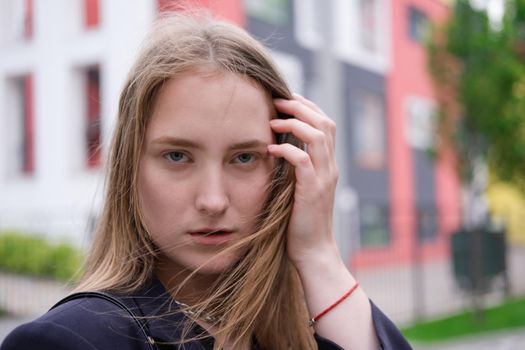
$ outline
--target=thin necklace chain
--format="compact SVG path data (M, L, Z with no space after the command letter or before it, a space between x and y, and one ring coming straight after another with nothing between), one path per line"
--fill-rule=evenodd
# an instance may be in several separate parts
M204 314L195 310L190 306L189 305L173 299L174 303L181 308L181 312L188 316L190 316L193 318L200 318L210 323L217 323L218 319L219 318L206 314Z

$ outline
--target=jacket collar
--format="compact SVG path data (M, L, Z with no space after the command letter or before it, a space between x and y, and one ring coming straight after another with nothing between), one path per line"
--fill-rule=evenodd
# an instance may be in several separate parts
M176 304L171 296L159 280L154 275L138 293L133 296L134 301L147 324L151 336L158 342L174 342L181 339L185 323L189 320L180 310L179 306ZM207 335L206 331L198 325L195 325L185 337L190 338L202 335ZM213 346L213 338L210 336L207 340L197 341L201 346L195 348L202 349L203 344L207 348L211 345L210 350ZM197 344L194 342L190 342L184 347L188 349L193 349Z

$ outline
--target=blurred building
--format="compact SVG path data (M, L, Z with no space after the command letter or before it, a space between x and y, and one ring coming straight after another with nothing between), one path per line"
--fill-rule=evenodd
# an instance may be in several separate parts
M351 243L351 263L357 267L414 261L415 258L441 259L447 255L448 235L459 225L459 185L453 166L452 154L445 155L434 162L429 153L434 147L433 121L436 110L430 79L426 71L425 43L431 23L443 22L450 8L442 2L429 0L413 1L370 0L334 1L330 9L332 22L320 23L320 6L331 6L324 2L305 0L299 1L247 1L248 30L265 41L275 50L296 58L294 76L291 80L296 89L315 100L319 95L319 75L325 72L316 63L317 51L326 49L325 40L330 43L328 47L341 76L336 92L340 95L332 100L341 104L338 123L343 132L344 149L346 181L357 198L358 226ZM274 15L277 2L280 7L279 16ZM327 31L321 28L327 24L333 27Z
M51 236L68 236L78 243L89 232L99 207L103 182L100 171L110 131L116 112L119 92L140 40L155 18L155 7L152 1L133 1L133 6L127 1L57 0L50 3L44 0L0 0L0 227L4 229L16 228L28 232L45 233Z
M350 264L360 268L411 263L414 259L447 259L447 237L459 224L460 188L453 166L453 154L448 154L433 161L427 152L434 147L433 119L436 110L431 83L426 72L425 42L430 24L444 20L450 8L444 2L429 0L337 0L330 2L311 0L225 0L221 1L119 0L54 0L52 4L44 0L0 0L0 229L17 228L25 231L68 236L80 242L90 233L100 208L103 189L103 161L117 109L119 91L142 38L160 12L177 9L183 3L197 4L244 27L268 46L294 90L326 106L335 105L332 116L338 121L342 179L337 202L338 228ZM318 14L328 10L328 19ZM333 82L323 79L333 73Z
M427 69L425 43L431 25L445 21L451 0L99 0L0 0L0 231L11 229L42 234L52 238L66 237L80 245L88 243L101 208L104 186L104 161L117 111L120 90L145 34L161 13L191 6L200 6L243 27L266 44L293 89L318 103L338 124L337 154L341 176L337 193L334 222L336 238L353 272L376 303L397 321L403 322L462 309L466 302L452 278L448 237L460 224L460 186L454 168L454 154L448 150L433 158L436 103ZM508 260L515 291L525 290L521 271L524 257L515 255ZM502 189L489 195L497 198L492 211L508 217L508 202L498 195ZM518 213L513 215L512 231L520 234L523 223ZM513 208L514 214L524 203L520 197ZM16 288L12 295L25 295ZM3 305L14 304L10 298ZM27 298L20 298L24 306Z

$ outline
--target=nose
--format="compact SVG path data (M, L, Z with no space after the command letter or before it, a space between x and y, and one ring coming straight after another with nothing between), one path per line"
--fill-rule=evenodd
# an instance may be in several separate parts
M201 213L210 216L219 216L224 214L229 206L230 202L225 183L220 173L216 171L210 171L209 173L202 177L202 181L200 181L198 192L195 202L196 209Z

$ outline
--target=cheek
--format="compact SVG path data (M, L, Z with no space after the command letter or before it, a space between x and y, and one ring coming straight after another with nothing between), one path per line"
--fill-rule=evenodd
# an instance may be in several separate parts
M152 212L155 212L157 208L162 206L165 199L163 197L162 192L159 190L162 186L161 181L150 176L144 171L140 171L139 176L138 189L141 209L143 210L144 214L148 214Z
M140 207L146 226L151 234L164 232L166 227L176 225L173 221L177 216L171 214L181 211L183 206L180 203L184 201L182 193L174 194L175 189L170 186L171 182L164 180L162 176L155 172L148 172L148 169L139 170L138 184L138 188Z
M269 186L269 176L262 176L259 178L253 178L249 181L238 181L235 185L235 196L238 208L245 213L249 213L253 216L258 214L262 207L267 195Z

